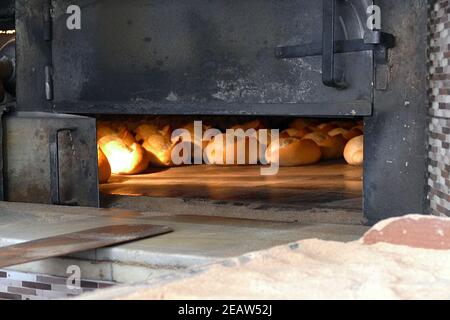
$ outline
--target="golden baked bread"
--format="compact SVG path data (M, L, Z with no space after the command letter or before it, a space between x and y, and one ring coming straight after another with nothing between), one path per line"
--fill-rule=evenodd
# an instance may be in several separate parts
M330 122L333 125L338 128L343 128L347 130L349 130L358 124L357 123L355 120L354 120L351 119L347 120L334 120Z
M358 136L363 135L363 131L359 128L357 127L355 127L351 129L345 137L348 140L354 139L353 138Z
M210 141L205 150L205 154L207 158L207 163L212 164L235 165L240 165L257 164L259 159L258 150L258 140L255 136L249 137L235 137L234 142L227 143L226 133L217 135ZM245 145L245 154L238 154L238 148L244 148ZM232 152L234 153L234 158L227 162L227 156L230 157Z
M338 135L342 135L343 138L348 141L349 140L350 140L353 138L363 134L360 130L356 128L351 128L353 129L349 130L342 128L336 128L327 133L329 134L328 135L333 137Z
M202 124L199 131L195 133L195 122L191 122L186 124L180 128L182 130L174 130L171 140L175 144L171 152L175 154L182 160L172 160L177 164L182 164L177 162L181 162L184 164L190 163L201 164L203 161L203 150L205 150L209 142L209 141L204 139L204 134L210 127ZM188 155L184 156L184 151L189 150L190 154L190 158ZM198 162L195 162L196 155L198 158Z
M271 163L277 163L281 166L297 166L314 164L321 160L321 149L313 140L302 140L295 138L281 138L279 141L278 147L275 142L270 145L266 152L266 159ZM278 160L276 153L278 149Z
M260 163L265 165L271 163L267 160L266 156L267 150L271 143L273 137L275 137L272 133L272 129L261 129L257 131L257 135L256 136L259 144L258 147L258 159ZM279 140L281 133L276 134L276 135Z
M103 137L109 135L116 135L120 133L115 129L114 129L110 123L106 122L103 121L103 122L98 121L97 124L97 141L101 139Z
M364 137L365 136L361 135L359 136L354 138L349 141L348 142L345 147L344 152L344 157L348 164L352 165L359 166L363 164L364 152Z
M108 160L105 155L99 147L98 150L98 173L99 183L101 184L106 183L109 179L111 175L111 167Z
M124 129L118 134L107 135L101 138L98 142L99 147L106 157L111 167L111 172L115 174L136 174L141 172L147 168L149 162L144 149L139 144L128 130Z
M160 133L164 136L169 140L171 140L171 135L172 131L171 130L171 126L167 124L167 125L164 126L160 131Z
M328 132L328 135L332 137L339 135L342 135L345 139L345 137L349 132L349 130L342 128L336 128Z
M234 129L234 130L238 129L242 129L245 131L249 129L260 130L260 129L264 129L265 127L261 121L262 120L257 119L243 124L239 124L231 127L230 129Z
M320 123L317 119L305 118L297 118L291 122L289 126L290 128L294 128L300 130L309 127L313 127L319 124Z
M128 129L127 121L102 120L98 120L96 125L97 129L97 140L99 140L103 137L109 135L119 135L125 130L132 132L132 131Z
M180 140L184 140L192 143L202 147L202 148L206 148L207 144L208 146L208 141L203 139L204 133L204 132L210 128L212 127L201 124L203 125L202 126L201 131L200 130L197 134L201 136L197 137L198 141L195 141L195 124L194 122L190 122L182 127L181 129L187 130L190 134L190 137L184 137L180 136Z
M302 138L306 135L312 132L310 129L306 128L300 129L293 128L289 128L284 130L280 133L280 138L286 138L293 137L301 139Z
M149 124L143 124L136 128L136 139L142 143L142 147L146 150L149 161L152 166L163 167L169 166L172 164L171 157L171 153L173 145L170 135L170 127L166 126L160 131L155 125Z
M154 135L149 137L143 142L142 146L147 152L148 157L151 165L159 167L164 167L172 165L171 157L172 145L171 141L167 139L161 135Z
M332 130L336 128L336 126L330 123L323 123L313 127L308 127L314 132L320 132L327 133Z
M135 136L136 140L140 143L142 143L150 136L157 134L157 135L161 135L161 133L157 126L152 124L142 124L136 128L134 132L135 132Z
M302 139L307 140L311 140L315 142L321 149L322 155L322 159L326 160L337 159L342 157L346 142L342 135L339 135L332 137L325 133L318 131L307 135Z

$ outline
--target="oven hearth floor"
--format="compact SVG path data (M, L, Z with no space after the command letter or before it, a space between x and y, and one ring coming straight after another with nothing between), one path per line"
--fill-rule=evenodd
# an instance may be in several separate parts
M168 168L150 173L132 176L116 175L111 178L109 183L100 186L102 206L146 211L149 207L158 212L263 220L291 222L360 224L363 219L362 210L362 168L347 165L341 161L332 161L304 167L282 167L276 176L260 176L260 166L209 166L205 165Z
M221 201L262 202L274 204L302 204L306 202L329 202L356 198L361 197L362 183L362 168L347 165L340 161L334 162L325 162L315 165L299 167L282 167L277 175L271 176L262 176L260 172L261 166L211 166L205 165L176 167L164 169L156 169L151 173L127 176L123 175L114 175L108 183L100 186L101 192L105 194L114 194L138 196L142 195L155 197L205 199Z

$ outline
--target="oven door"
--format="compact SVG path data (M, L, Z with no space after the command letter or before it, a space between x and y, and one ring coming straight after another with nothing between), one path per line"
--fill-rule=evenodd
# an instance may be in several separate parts
M244 1L224 0L175 0L171 1L153 0L59 0L53 2L53 30L52 53L54 76L54 110L59 112L94 113L175 114L303 115L314 116L366 116L371 114L373 94L373 52L369 50L340 53L322 58L321 51L322 45L329 48L327 41L333 40L329 27L331 22L335 41L363 39L367 30L368 8L373 2L368 0L325 0L321 1L303 0L248 0ZM293 45L320 50L317 55L285 59L276 56L276 47ZM324 81L324 72L330 72L329 67L341 85L337 88ZM327 59L327 70L323 71L324 59Z
M96 133L95 119L81 116L66 115L35 112L19 112L4 116L3 122L4 182L4 188L5 200L16 202L43 203L97 207L99 205Z

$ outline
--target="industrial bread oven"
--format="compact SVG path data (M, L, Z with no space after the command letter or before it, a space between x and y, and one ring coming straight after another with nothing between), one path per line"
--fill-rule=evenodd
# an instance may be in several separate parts
M3 30L11 29L11 16L15 14L15 51L7 48L3 52L5 63L15 70L4 81L15 82L15 90L8 88L3 110L3 170L0 175L3 200L83 206L100 206L101 193L128 194L172 198L200 197L237 203L276 198L275 204L309 202L307 195L323 188L319 201L325 196L335 199L334 187L342 189L346 172L350 169L355 184L363 174L363 186L359 196L365 218L370 224L384 218L406 214L427 212L426 83L427 4L425 0L388 1L348 0L245 0L182 1L136 0L129 1L111 0L17 0L3 2L1 10ZM98 121L139 121L144 118L159 121L203 120L215 123L240 123L257 119L271 127L282 126L298 118L364 120L364 169L356 172L340 162L323 163L319 167L281 170L278 177L253 181L251 168L205 167L175 168L146 172L144 176L116 176L111 186L98 184L96 125ZM377 7L381 10L380 29L368 27L378 12ZM134 178L134 192L121 187ZM335 174L324 177L320 174L331 169ZM269 188L274 185L282 189L281 193ZM218 190L211 185L221 181ZM181 183L188 178L192 183ZM147 191L136 192L137 187Z

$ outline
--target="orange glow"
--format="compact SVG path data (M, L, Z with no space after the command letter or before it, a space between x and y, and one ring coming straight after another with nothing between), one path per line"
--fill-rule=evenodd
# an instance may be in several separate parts
M126 131L119 135L108 135L100 139L98 143L101 149L109 161L111 168L111 172L114 174L132 174L139 173L146 169L148 165L148 160L142 147L136 142L131 134Z

